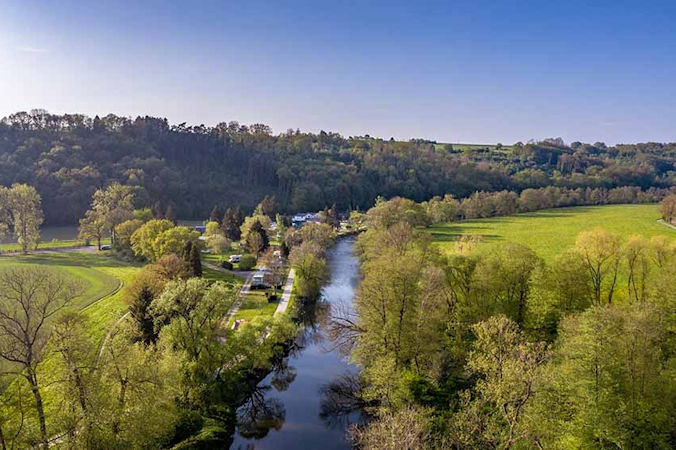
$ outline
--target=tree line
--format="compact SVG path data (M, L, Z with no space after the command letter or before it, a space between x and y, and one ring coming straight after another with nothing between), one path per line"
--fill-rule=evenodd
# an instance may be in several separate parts
M115 182L134 187L138 206L151 206L155 215L190 218L207 217L214 203L224 208L242 206L248 214L267 195L276 197L281 212L317 211L335 204L339 211L370 208L376 197L402 196L421 202L438 195L450 194L457 198L467 197L478 191L491 192L507 190L520 194L525 189L552 186L568 189L611 189L625 185L643 190L669 188L675 184L676 144L646 143L608 147L602 143L586 144L576 142L567 146L558 140L464 149L420 139L405 142L361 136L345 137L330 132L308 133L292 130L274 135L266 125L257 124L246 126L233 121L210 127L202 126L171 125L164 119L149 117L126 118L113 115L92 118L76 114L54 115L42 110L12 114L0 121L0 185L30 183L42 197L45 221L52 224L72 224L82 217L94 192Z
M676 422L671 412L676 405L674 326L676 322L676 243L665 235L647 239L637 235L624 238L600 228L580 233L573 247L547 264L526 246L515 243L497 244L488 252L479 251L476 238L462 236L448 255L440 252L427 232L411 223L411 210L380 205L367 212L368 231L357 242L363 280L356 295L354 315L335 318L332 331L361 369L359 394L375 420L351 431L355 444L365 449L484 448L672 448L676 443Z

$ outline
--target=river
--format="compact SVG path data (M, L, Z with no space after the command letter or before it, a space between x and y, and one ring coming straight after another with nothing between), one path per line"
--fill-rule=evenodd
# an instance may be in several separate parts
M352 253L355 237L347 237L339 240L328 253L327 260L330 272L330 280L322 291L321 300L315 304L300 306L304 328L289 356L258 384L256 390L247 403L238 409L238 426L231 449L292 449L319 448L326 450L351 448L345 434L349 424L361 421L361 416L349 407L350 400L337 398L336 392L342 392L345 385L357 371L335 348L327 332L330 309L351 308L358 281L358 262Z

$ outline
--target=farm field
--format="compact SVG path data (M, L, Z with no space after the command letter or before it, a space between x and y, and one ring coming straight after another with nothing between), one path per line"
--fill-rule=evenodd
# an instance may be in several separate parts
M649 238L656 235L672 236L676 240L676 232L657 222L659 215L656 205L612 205L588 207L579 207L552 209L510 216L453 222L429 228L429 232L444 250L451 251L455 240L463 234L480 235L482 239L481 247L487 250L491 244L502 242L514 242L527 245L546 261L550 261L555 257L574 245L575 239L580 232L597 227L601 227L625 237L636 234Z

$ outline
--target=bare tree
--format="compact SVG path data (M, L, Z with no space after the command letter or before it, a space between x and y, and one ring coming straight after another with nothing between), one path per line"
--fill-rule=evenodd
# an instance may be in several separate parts
M48 448L48 439L45 416L37 370L43 359L45 347L49 339L50 331L48 321L80 294L82 288L75 281L57 271L37 266L11 267L0 272L0 357L9 363L14 368L14 372L27 380L33 395L40 428L41 447Z

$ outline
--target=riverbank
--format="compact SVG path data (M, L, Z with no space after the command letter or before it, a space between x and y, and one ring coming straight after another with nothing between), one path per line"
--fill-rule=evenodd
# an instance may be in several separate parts
M358 281L358 261L352 254L355 237L341 237L326 255L331 279L323 288L320 300L316 302L303 302L298 304L296 318L302 329L297 339L288 347L288 355L275 362L272 370L255 385L249 398L237 409L237 428L231 448L280 449L314 448L331 449L347 449L352 447L345 437L348 425L359 420L359 413L338 414L331 408L330 385L348 374L353 374L357 371L335 348L327 333L331 308L351 307L354 294Z

